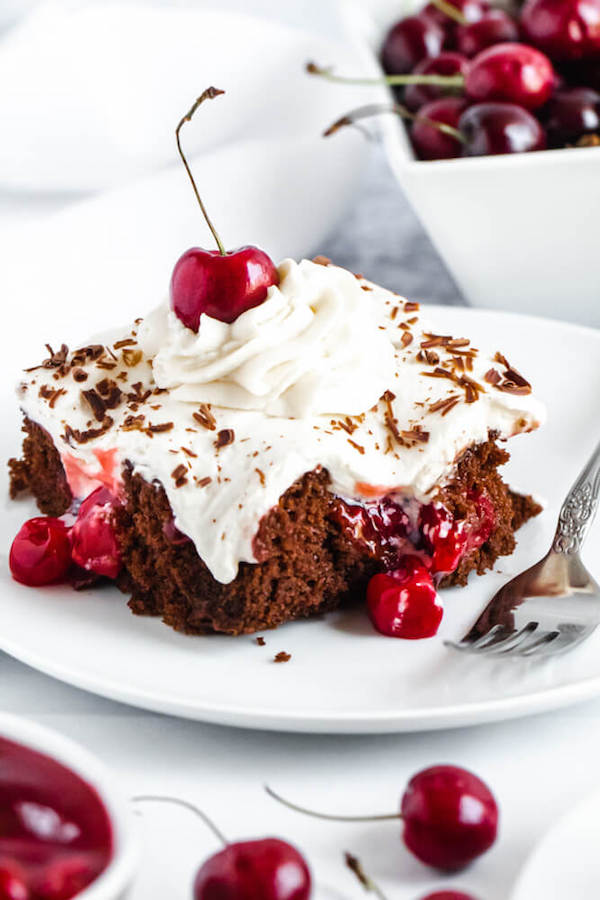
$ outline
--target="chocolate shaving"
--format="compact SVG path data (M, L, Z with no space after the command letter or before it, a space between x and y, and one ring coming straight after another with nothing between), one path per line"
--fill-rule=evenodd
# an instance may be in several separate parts
M214 442L214 446L218 450L233 443L235 438L235 434L233 429L221 429L217 434L217 438Z
M83 444L100 436L108 431L115 422L110 416L106 416L103 421L100 427L96 428L90 428L84 431L77 429L73 429L70 425L65 426L64 439L68 444L72 445L74 440L78 444Z
M193 417L200 425L208 430L216 430L216 420L213 414L212 414L210 405L206 404L201 404L199 410L193 413Z
M322 255L318 255L313 258L313 262L319 265L324 266L328 266L331 264L331 260L327 257Z
M212 478L209 476L207 476L200 479L197 479L196 482L197 486L202 488L206 486L212 482Z
M411 446L418 443L427 443L429 439L429 432L424 430L419 426L415 426L413 429L401 431L401 435L404 441L408 442Z
M114 343L113 346L115 350L121 349L121 348L133 346L137 344L136 338L125 338Z
M181 449L184 454L191 458L197 458L197 454L190 449L182 445Z
M139 430L143 430L145 417L143 414L136 416L129 415L125 419L121 427L122 430L127 431Z
M42 362L42 368L60 368L65 364L68 354L68 348L66 344L62 344L59 350L55 352L49 344L45 344L46 348L49 354L48 358Z
M89 345L78 349L72 354L71 363L73 365L79 366L83 365L88 361L95 361L101 358L105 351L104 346L99 344Z
M152 395L152 391L150 389L143 391L143 387L142 382L136 382L131 386L132 390L126 395L128 400L132 403L143 403Z
M165 422L167 423L151 424L147 427L147 432L152 434L161 433L167 432L172 430L174 426L174 422Z
M72 372L73 377L74 381L79 383L84 382L88 379L88 373L81 368L75 368Z
M394 321L399 311L399 307L395 306L392 310L390 316L391 320Z
M366 454L365 453L365 448L361 445L355 442L350 438L348 438L348 443L354 448L362 455Z
M185 465L180 464L172 471L171 476L175 482L175 487L178 488L182 486L187 483L187 477L188 471Z
M444 415L459 402L460 398L457 394L453 394L446 398L438 401L437 401L429 406L429 412L433 413L436 412L440 412Z
M402 347L407 347L412 343L413 339L413 335L409 331L405 331L402 336L401 343Z
M84 399L89 405L97 422L103 422L106 412L106 406L104 401L94 388L80 392Z
M255 468L255 471L258 475L262 486L264 487L266 483L266 480L264 472L259 468Z
M494 368L490 368L484 375L484 380L488 383L494 386L498 384L502 381L502 377L498 371Z
M118 407L122 400L122 391L113 379L105 378L97 383L96 389L104 401L106 408L111 409Z
M96 364L98 368L105 370L112 370L118 367L116 362L111 362L107 360L99 359Z
M421 349L417 354L416 358L419 362L426 363L430 365L434 366L438 364L440 360L439 355L432 350L426 350Z
M142 351L138 349L129 349L127 348L122 351L122 355L123 361L125 365L131 368L137 365L141 361L142 357Z
M495 355L494 360L504 366L506 370L502 374L502 381L494 385L498 390L517 395L527 395L531 393L531 385L515 368L511 366L503 355L498 352Z
M417 311L421 308L419 302L407 301L404 306L404 312L412 312Z

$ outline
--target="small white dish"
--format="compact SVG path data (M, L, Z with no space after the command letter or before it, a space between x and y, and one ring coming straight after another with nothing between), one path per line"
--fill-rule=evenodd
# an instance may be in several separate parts
M75 592L69 587L30 589L12 581L6 561L9 545L24 520L36 513L32 501L5 502L0 526L0 618L0 648L37 669L78 687L141 707L199 720L256 728L310 732L368 733L414 731L493 721L550 709L600 694L600 630L573 653L545 662L470 659L444 647L444 639L461 637L502 582L542 556L549 545L562 499L597 441L597 424L593 416L600 390L600 331L509 314L432 306L428 316L440 333L467 335L477 347L492 340L531 379L537 394L548 405L548 423L540 432L510 441L511 460L505 476L515 487L548 498L547 511L521 529L516 554L500 561L486 577L472 577L467 587L442 592L446 611L438 637L424 641L398 641L375 633L363 610L341 612L321 620L297 622L264 634L267 646L259 647L252 636L186 636L174 632L157 620L132 616L121 593L112 588ZM0 396L0 414L4 423L0 440L0 458L18 454L19 424L17 404L7 385ZM584 559L592 574L599 577L600 528L595 527L585 548ZM275 665L272 658L281 650L293 654L289 663Z
M112 825L114 838L114 855L108 866L90 886L78 895L78 900L120 900L131 883L138 859L138 847L133 828L131 810L115 786L115 776L95 757L79 745L55 732L23 718L0 712L0 736L50 757L78 775L95 788L107 811Z
M598 250L596 212L600 205L600 152L598 148L552 150L520 154L424 162L415 159L405 126L392 115L380 116L380 126L390 166L437 249L469 303L494 309L505 309L579 322L598 327L600 323L600 254ZM355 75L362 70L366 76L380 77L379 51L388 27L404 15L408 15L424 3L375 0L367 5L351 0L340 0L340 8L347 33L357 52L357 65L343 74ZM388 103L393 96L387 87L381 86L378 99Z
M600 888L600 856L598 852L598 822L600 806L600 793L596 792L585 800L556 824L541 841L531 855L518 880L510 900L563 900L568 897L577 900L597 900Z

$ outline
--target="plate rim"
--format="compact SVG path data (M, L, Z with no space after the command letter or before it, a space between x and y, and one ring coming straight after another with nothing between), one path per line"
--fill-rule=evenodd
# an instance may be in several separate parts
M301 709L284 713L267 707L217 703L192 703L165 692L123 685L106 677L99 681L97 676L82 674L57 660L49 661L0 633L0 650L37 671L92 694L145 710L213 724L261 730L300 733L346 734L385 734L418 732L458 727L467 727L540 713L588 700L600 694L600 674L566 684L540 689L521 695L418 709L363 712L344 711L321 713L311 713ZM600 342L600 329L589 326L528 314L463 306L439 305L422 302L422 311L438 314L510 321L579 334L590 340Z

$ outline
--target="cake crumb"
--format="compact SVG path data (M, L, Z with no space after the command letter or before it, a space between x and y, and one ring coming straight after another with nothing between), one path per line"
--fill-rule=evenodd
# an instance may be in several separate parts
M276 663L283 663L287 662L292 658L291 654L284 651L279 651L275 656L273 661Z
M266 644L265 638L261 636L257 636L255 639L255 643L259 646L265 646Z

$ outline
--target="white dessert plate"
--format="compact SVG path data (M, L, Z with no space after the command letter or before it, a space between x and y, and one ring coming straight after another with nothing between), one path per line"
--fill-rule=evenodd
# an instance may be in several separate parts
M600 793L594 793L558 822L539 843L526 864L511 895L511 900L564 900L567 896L579 900L597 900L600 881L600 857L598 853L598 815L600 807Z
M467 588L444 591L445 617L435 639L411 642L386 638L374 632L363 611L340 612L319 620L291 624L264 635L266 646L258 646L254 637L190 637L175 633L159 621L131 616L123 596L113 588L78 593L63 587L30 589L11 580L7 565L9 544L24 519L35 513L32 501L6 502L2 522L0 572L0 649L56 678L101 695L148 709L223 724L289 731L359 733L412 731L489 722L559 707L600 694L600 631L571 654L545 661L491 660L465 657L444 647L444 639L461 637L501 582L539 558L549 544L562 498L597 441L600 386L600 331L512 314L432 306L430 317L435 331L470 337L476 345L492 345L532 379L536 392L548 404L548 423L540 432L510 441L513 457L505 472L512 485L546 499L546 511L522 529L516 554L499 562L487 576L472 578ZM18 452L20 422L10 385L0 399L2 458ZM600 522L590 536L583 556L593 574L600 578ZM287 663L272 662L279 650L293 655Z

